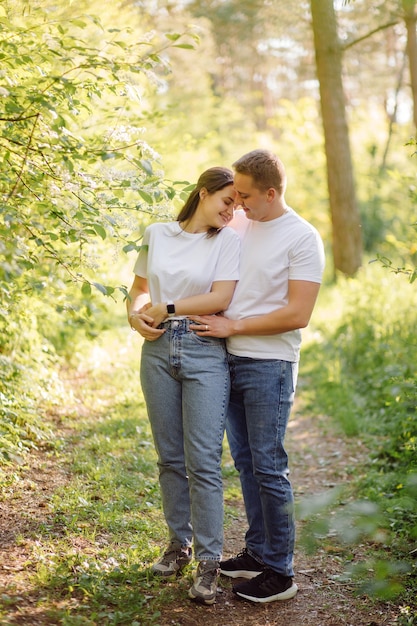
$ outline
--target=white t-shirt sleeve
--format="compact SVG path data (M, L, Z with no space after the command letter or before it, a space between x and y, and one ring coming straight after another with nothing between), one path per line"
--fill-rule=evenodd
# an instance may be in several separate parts
M142 241L141 248L134 266L134 273L139 276L145 278L147 277L148 253L150 234L148 226L145 231Z
M289 254L290 260L288 280L300 280L321 283L324 268L325 260L324 248L322 240L319 234L315 229L312 228L299 239L294 247Z
M219 235L214 235L223 238L221 249L215 271L213 282L227 280L239 280L239 274L240 240L236 233L230 228L226 227Z

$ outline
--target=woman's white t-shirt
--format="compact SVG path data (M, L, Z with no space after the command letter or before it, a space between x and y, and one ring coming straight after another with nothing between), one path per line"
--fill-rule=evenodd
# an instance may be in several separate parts
M207 237L207 233L188 233L181 228L178 222L160 223L156 222L145 229L143 244L134 267L134 273L147 279L151 301L155 303L168 301L211 292L212 282L239 279L239 262L240 240L234 229L226 227L211 237Z
M231 319L242 319L263 315L285 306L288 301L288 280L299 280L321 283L324 266L324 254L323 243L317 230L289 207L287 212L273 220L262 222L249 220L241 210L237 211L230 225L238 232L242 240L241 248L240 279L236 287L231 303L224 315ZM244 357L278 359L293 362L298 362L301 342L301 330L296 330L267 336L237 335L227 338L227 348L230 353Z

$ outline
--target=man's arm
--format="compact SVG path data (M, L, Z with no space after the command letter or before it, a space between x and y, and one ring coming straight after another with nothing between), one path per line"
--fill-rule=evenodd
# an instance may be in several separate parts
M310 281L290 280L288 284L288 305L264 315L237 320L233 320L220 316L189 316L194 321L208 326L209 330L201 331L199 326L190 325L191 329L196 331L198 335L221 337L227 337L235 335L256 335L261 336L278 334L306 327L309 323L320 288L320 284Z

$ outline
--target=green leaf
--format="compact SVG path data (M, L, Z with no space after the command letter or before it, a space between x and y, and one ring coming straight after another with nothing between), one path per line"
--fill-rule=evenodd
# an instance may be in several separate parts
M107 288L103 285L101 283L93 282L92 284L104 295L108 295Z
M190 49L194 50L195 48L195 46L191 44L187 44L183 43L185 44L174 44L173 47L177 48Z
M138 248L138 246L134 243L130 243L126 245L121 249L126 253L129 252L133 250L137 250Z
M93 227L96 232L103 240L106 239L107 233L105 229L102 225L98 224L93 224Z
M151 195L146 192L142 190L138 190L139 195L149 204L153 204L153 199Z
M148 160L144 159L140 160L136 159L133 161L144 171L149 175L152 176L153 174L153 170L151 162Z
M75 19L71 20L71 22L72 24L79 27L80 28L84 28L86 27L86 23L80 19Z
M112 152L102 152L100 156L103 161L111 159L117 158L119 157L118 153Z
M180 34L176 33L168 34L170 33L165 33L165 37L170 40L173 41L177 41L181 36Z
M82 294L87 297L91 295L91 286L88 282L84 282L82 285L81 290Z

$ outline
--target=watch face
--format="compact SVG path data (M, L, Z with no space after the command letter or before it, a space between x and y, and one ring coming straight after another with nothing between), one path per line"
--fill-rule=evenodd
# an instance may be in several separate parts
M175 313L175 306L172 302L171 304L167 304L167 313L170 315L174 315Z

